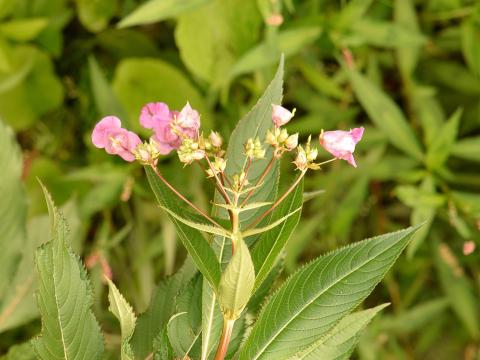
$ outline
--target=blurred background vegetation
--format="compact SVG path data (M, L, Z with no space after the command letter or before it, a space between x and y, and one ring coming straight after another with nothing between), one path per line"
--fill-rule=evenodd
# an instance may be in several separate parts
M188 101L201 112L204 130L216 128L227 138L239 118L254 104L270 80L282 52L287 56L284 105L298 110L288 129L305 139L311 132L365 126L365 139L358 145L357 170L340 161L308 177L306 188L312 195L304 210L303 223L290 241L284 258L285 276L297 269L299 265L324 252L360 239L425 221L426 226L368 301L373 304L392 302L365 333L355 357L361 359L480 359L480 256L478 251L464 255L463 245L480 242L480 2L472 0L0 0L0 120L14 130L22 153L3 151L0 184L4 206L0 217L2 269L0 275L0 355L15 345L5 359L31 359L25 343L41 329L34 298L33 252L43 241L49 225L37 177L44 182L69 219L74 247L88 265L95 290L95 311L107 336L107 349L119 346L118 326L107 309L102 273L111 271L117 285L138 313L146 309L156 283L180 267L186 252L177 242L173 226L156 205L140 166L107 155L91 146L90 135L94 124L105 114L119 115L125 127L142 133L137 117L143 103L162 100L178 110ZM168 178L198 203L207 206L211 190L196 167L182 168L174 155L163 158L160 165ZM25 185L8 194L1 182L17 170ZM13 222L26 231L12 238L5 235ZM0 136L2 149L14 146L5 135ZM285 184L292 175L292 167L285 163Z

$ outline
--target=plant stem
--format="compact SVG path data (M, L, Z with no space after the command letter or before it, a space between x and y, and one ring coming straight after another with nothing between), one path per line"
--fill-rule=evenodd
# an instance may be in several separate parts
M246 229L250 229L254 227L260 222L271 212L292 192L299 183L304 176L307 170L302 170L301 174L300 174L294 182L280 198L278 198L272 206L262 214L253 222Z
M150 166L160 180L173 192L181 199L195 210L206 219L210 222L216 226L221 227L223 227L219 224L209 216L206 213L191 202L180 193L162 176L154 164L150 164Z
M261 175L259 179L256 184L256 186L262 182L265 178L268 173L272 167L276 158L273 155L272 158L267 166ZM240 207L242 207L246 204L248 200L253 194L256 189L254 188L249 192L242 202L241 201Z
M214 360L222 360L225 358L230 340L235 320L231 320L227 319L224 318L224 324L222 333L217 349Z
M213 166L208 157L209 156L205 156L205 158L214 176L217 183L218 187L224 198L227 203L227 204L231 204L231 201L229 197L226 193L224 187L217 174Z

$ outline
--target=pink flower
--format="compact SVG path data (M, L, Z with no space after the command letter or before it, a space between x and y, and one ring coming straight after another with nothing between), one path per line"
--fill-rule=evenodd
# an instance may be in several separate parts
M276 127L278 127L282 126L286 124L291 120L294 115L295 111L295 109L291 112L285 108L279 105L272 104L272 120Z
M463 253L464 255L468 255L472 254L475 250L476 246L474 242L472 241L465 241L463 245Z
M158 102L147 104L141 109L140 122L143 127L154 130L154 134L152 137L158 145L159 152L164 155L170 153L173 149L178 149L182 142L182 137L194 138L198 138L198 130L200 126L200 117L197 111L191 108L189 104L184 107L180 113L176 111L171 111L165 103Z
M191 108L190 104L187 101L187 103L180 112L177 117L177 124L183 129L191 131L192 130L198 130L200 127L200 117L199 113L195 110Z
M335 131L327 131L320 134L319 140L322 147L336 157L336 158L346 160L350 164L355 167L357 166L354 158L353 153L356 145L361 139L365 128L361 127L359 128L355 128L349 131L343 131L339 130Z
M107 153L117 155L121 157L125 160L131 162L135 160L135 157L133 153L135 149L141 142L140 138L134 133L122 128L120 120L116 117L112 116L107 116L97 123L92 133L92 143L98 148L105 148Z

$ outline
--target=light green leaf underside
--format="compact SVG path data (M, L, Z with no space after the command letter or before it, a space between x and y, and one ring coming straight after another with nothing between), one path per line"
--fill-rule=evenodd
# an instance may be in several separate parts
M121 348L121 356L122 360L133 360L133 352L130 346L129 341L133 334L136 322L136 317L130 304L125 299L113 282L109 279L107 279L109 290L108 298L110 303L109 309L119 321L121 329L121 337L122 341Z
M364 310L347 315L342 319L324 336L311 346L290 358L289 360L314 360L318 359L331 360L348 360L358 341L360 333L368 323L372 320L374 316L389 304L383 304L371 309Z
M161 208L165 211L171 216L182 223L192 228L208 233L221 236L231 237L231 233L224 229L219 227L197 222L191 221L180 216L174 212L165 207L160 205Z
M270 205L273 203L271 202L255 202L253 203L249 203L247 204L243 207L239 209L236 206L228 204L218 204L216 203L213 205L221 207L228 210L232 210L236 209L239 213L246 211L252 210Z
M220 265L214 252L207 241L199 231L188 226L179 221L175 217L171 216L172 221L174 222L179 236L183 244L191 256L195 264L200 271L212 285L216 289L219 283L221 274L220 269ZM187 214L178 204L178 200L171 190L167 188L150 167L144 167L151 187L156 197L160 204L176 214Z
M57 210L48 194L44 188L52 224L52 240L39 248L36 254L36 266L39 278L36 297L42 320L42 331L39 337L32 340L32 344L39 359L46 360L58 360L102 359L103 351L103 340L99 326L91 310L93 299L91 287L85 270L78 258L66 243L67 226L63 217Z
M273 359L286 358L309 346L326 333L341 319L355 308L373 289L382 278L406 246L418 227L414 227L372 238L335 251L321 257L302 268L289 278L264 308L245 343L240 354L240 360Z

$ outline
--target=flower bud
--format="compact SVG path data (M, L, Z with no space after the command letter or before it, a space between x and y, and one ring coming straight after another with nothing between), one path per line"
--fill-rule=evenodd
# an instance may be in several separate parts
M250 137L245 145L245 152L246 156L252 159L256 158L259 159L263 158L265 155L265 151L262 147L262 145L259 139L257 137L254 141L254 139Z
M277 138L276 140L276 136L271 130L267 130L265 141L268 144L274 146L278 145Z
M290 135L285 141L285 148L289 151L290 151L297 147L298 143L298 139L299 135L297 132L296 134Z
M307 169L308 168L308 164L307 155L305 151L302 146L298 146L297 153L297 155L294 161L292 162L296 165L297 169L302 170L302 171Z
M212 130L209 136L209 139L213 147L219 148L222 146L223 142L223 140L219 133Z
M278 105L272 104L272 120L276 127L278 127L282 126L286 124L291 120L295 113L295 109L291 112L285 108L280 105Z

